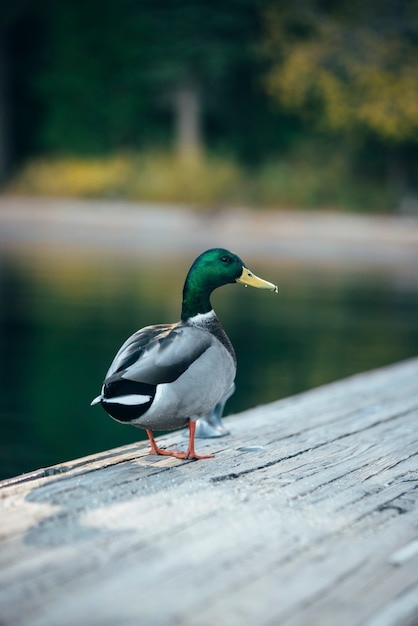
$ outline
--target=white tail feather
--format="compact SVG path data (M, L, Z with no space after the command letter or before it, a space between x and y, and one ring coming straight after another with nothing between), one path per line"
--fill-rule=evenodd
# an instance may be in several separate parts
M120 404L129 406L133 406L147 403L152 397L148 395L137 395L133 394L131 395L119 396L112 398L100 398L104 403L113 404Z

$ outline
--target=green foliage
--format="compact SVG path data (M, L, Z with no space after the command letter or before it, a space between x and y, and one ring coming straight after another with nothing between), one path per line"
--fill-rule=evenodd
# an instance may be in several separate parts
M332 3L318 0L290 3L275 0L183 0L46 0L42 3L22 3L11 34L16 154L20 160L36 154L37 160L24 169L19 180L20 188L86 195L124 196L132 198L207 203L233 202L273 206L329 206L384 210L395 207L402 194L418 187L418 0L389 0L385 3L338 0ZM190 85L199 93L206 157L192 167L174 160L174 94L180 87Z
M122 197L135 200L163 202L179 202L192 203L202 206L233 201L237 190L243 178L243 173L233 161L217 158L209 158L194 160L182 159L172 153L147 153L121 154L108 157L89 157L43 158L30 161L12 182L8 189L13 192L57 196L100 197Z
M32 81L39 100L43 103L43 118L38 130L38 144L41 149L94 154L106 152L117 147L134 145L141 141L146 131L142 120L151 113L149 99L146 95L146 79L139 70L147 61L142 41L147 37L146 23L138 18L134 6L127 2L123 11L117 10L119 2L91 0L84 2L64 1L49 3L44 16L44 59Z
M344 209L388 212L400 201L389 184L384 184L379 180L373 181L370 172L365 177L351 170L350 154L340 152L336 159L333 147L324 148L318 155L315 142L296 148L284 158L277 157L262 165L244 166L232 158L220 157L207 157L196 160L183 160L173 153L156 152L128 153L99 158L88 157L44 158L32 160L21 170L8 187L8 192L21 194L63 196L122 198L141 201L188 203L206 210L226 206L245 206L275 208L287 208L291 207Z
M313 122L323 127L348 133L367 130L386 140L403 142L418 134L418 4L416 0L390 1L383 4L377 0L365 3L361 1L328 3L311 0L305 3L272 2L265 12L266 36L265 49L272 62L267 79L267 87L271 96L283 106L306 116Z
M220 97L237 64L248 58L250 41L254 35L254 9L257 0L237 0L227 3L204 1L173 2L169 0L87 0L83 2L71 0L49 1L37 10L38 27L43 31L43 58L31 79L31 85L42 108L42 118L37 131L37 145L40 151L60 151L82 154L101 154L117 149L138 148L148 144L167 145L171 129L171 106L174 90L185 84L195 84L206 98L209 94Z

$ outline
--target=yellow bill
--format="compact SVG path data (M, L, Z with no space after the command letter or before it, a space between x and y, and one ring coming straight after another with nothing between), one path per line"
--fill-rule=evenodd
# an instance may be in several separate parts
M235 280L237 282L249 286L262 289L267 289L278 293L278 286L258 277L251 272L245 267L243 267L241 276Z

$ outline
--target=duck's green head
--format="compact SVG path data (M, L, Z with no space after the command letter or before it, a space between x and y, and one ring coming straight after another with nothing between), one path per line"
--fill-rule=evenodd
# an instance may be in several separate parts
M210 295L213 290L223 285L236 282L258 288L278 291L277 286L256 276L246 268L242 260L236 255L225 249L215 248L202 253L194 262L186 278L183 293L182 321L184 321L200 313L206 313L211 310Z

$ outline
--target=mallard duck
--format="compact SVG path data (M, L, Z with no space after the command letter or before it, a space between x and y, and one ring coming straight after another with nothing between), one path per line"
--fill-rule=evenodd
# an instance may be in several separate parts
M175 457L181 459L200 459L213 457L214 455L198 455L195 450L195 439L196 421L214 408L230 390L236 374L236 355L229 339L211 306L210 295L218 287L235 282L258 288L278 291L277 286L252 274L238 256L224 249L214 248L203 253L193 262L185 281L180 322L147 326L139 330L126 340L117 353L107 373L99 396L92 401L92 405L100 403L110 416L117 421L145 429L150 441L151 453ZM158 447L153 435L154 430L174 430L189 425L189 442L186 452L163 449Z

